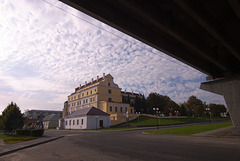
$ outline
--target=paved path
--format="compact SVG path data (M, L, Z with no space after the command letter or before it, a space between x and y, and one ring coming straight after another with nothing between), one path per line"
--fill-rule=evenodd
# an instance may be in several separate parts
M233 161L240 161L240 138L217 138L193 136L157 135L143 135L140 130L128 131L106 131L102 132L96 131L88 132L90 131L71 131L67 130L61 131L51 130L47 130L45 135L49 137L55 137L64 136L63 138L33 147L25 149L0 157L0 161L7 161L11 160L18 161L40 161L44 160L61 161L71 160L86 161L98 160L111 161L145 160L149 161L153 160L174 161L178 160L189 161L212 161L216 160L220 161L224 161L228 160Z

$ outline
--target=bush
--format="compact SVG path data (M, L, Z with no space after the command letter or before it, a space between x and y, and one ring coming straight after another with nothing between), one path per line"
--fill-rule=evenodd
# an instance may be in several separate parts
M44 132L44 129L31 129L31 136L33 136L38 137L43 136Z
M17 129L16 132L17 135L26 136L30 136L31 135L31 131L28 129Z
M17 129L16 132L17 135L24 136L31 136L38 137L43 136L44 133L44 129Z

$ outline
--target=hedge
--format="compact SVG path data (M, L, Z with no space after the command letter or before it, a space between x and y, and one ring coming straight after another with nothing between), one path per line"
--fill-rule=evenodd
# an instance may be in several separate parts
M43 136L44 132L44 129L17 129L16 132L17 135L24 136L33 136L38 137Z

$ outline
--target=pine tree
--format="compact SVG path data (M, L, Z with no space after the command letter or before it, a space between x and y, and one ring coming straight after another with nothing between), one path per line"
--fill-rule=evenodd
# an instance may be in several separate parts
M24 121L23 115L20 110L18 106L17 107L16 103L11 102L4 110L2 113L2 122L1 120L2 127L5 133L6 132L12 132L17 129L23 127Z

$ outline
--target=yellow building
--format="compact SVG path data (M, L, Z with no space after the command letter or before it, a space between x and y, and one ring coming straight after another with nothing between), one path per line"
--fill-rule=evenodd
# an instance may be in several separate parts
M130 104L128 103L123 103L122 100L122 94L121 90L115 82L114 84L114 78L109 74L105 76L103 73L103 77L99 78L98 75L96 81L92 78L91 82L85 82L85 84L75 88L75 92L68 96L68 105L67 110L67 114L70 114L76 110L93 106L105 112L110 114L110 118L112 123L112 125L126 121L127 116L130 120L136 118L136 116L134 113L134 107L130 106Z

